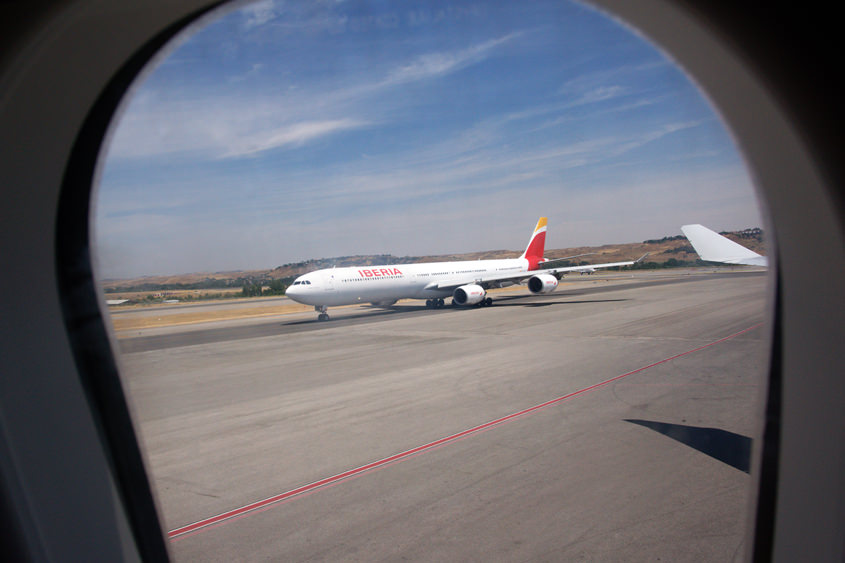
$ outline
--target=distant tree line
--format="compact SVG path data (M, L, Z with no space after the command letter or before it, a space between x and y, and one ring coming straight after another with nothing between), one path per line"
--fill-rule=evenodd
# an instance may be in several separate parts
M699 259L693 260L682 260L671 258L661 263L650 261L652 262L641 262L626 266L619 267L618 269L622 271L629 270L641 270L654 269L675 268L699 266L707 266L712 264ZM612 270L617 268L608 268Z
M636 263L628 266L620 266L608 268L603 268L603 270L614 271L655 269L674 268L701 266L706 266L711 264L700 259L692 260L681 260L674 258L670 258L662 263L653 261ZM540 269L547 269L560 267L579 266L589 266L591 262L583 261L576 263L572 261L565 260L560 262L548 263L540 264ZM690 246L688 250L668 250L664 252L694 252Z
M741 239L748 239L755 240L762 243L764 237L764 233L762 229L758 227L754 228L744 229L745 230L730 232L721 232L720 234L724 235L731 234Z
M695 252L694 248L688 244L664 250L663 253L689 253L694 254Z
M293 281L295 277L288 277L279 279L247 280L242 287L242 296L247 297L284 295L287 288Z
M190 283L166 283L162 284L150 283L142 283L128 286L104 288L106 294L136 292L159 292L196 290L241 288L241 293L205 293L196 296L189 294L178 295L181 300L229 298L241 296L276 295L282 295L295 277L289 277L277 279L266 277L258 278L240 277L233 279L219 279L207 278L198 282ZM150 295L141 299L148 301L153 301L162 297Z
M676 236L667 236L660 239L651 239L643 241L643 244L658 244L676 240L681 240L687 238L683 235L678 235Z
M741 239L750 239L762 242L764 237L764 233L762 229L757 227L736 231L723 231L718 234L724 235L732 235ZM685 235L677 235L675 236L667 236L660 239L651 239L643 241L643 244L658 244L678 240L685 240ZM668 250L664 252L680 252L680 250ZM685 248L690 248L690 252L692 251L688 244Z
M148 294L142 297L130 300L129 303L145 303L143 304L160 303L170 298L183 302L210 300L230 299L241 296L235 292L206 292L199 294L193 294L187 293L170 296L165 293Z
M146 282L128 286L112 287L105 288L105 293L115 293L157 291L194 290L211 289L229 289L239 287L243 285L247 278L227 279L206 278L197 282L187 283L154 283Z
M287 263L273 269L278 270L285 268L293 268L301 270L310 270L328 268L336 266L364 266L380 264L396 264L409 263L417 261L417 257L399 257L388 254L379 254L381 255L355 256L345 256L329 258L312 259L305 261L293 263Z
M603 268L602 271L617 271L640 270L675 268L699 266L708 266L714 264L697 259L690 261L671 258L662 263L653 261L636 263L631 265ZM590 264L586 262L582 262L576 265L585 265L589 266ZM553 266L544 266L548 268L560 266L556 264ZM563 264L566 265L575 265L576 264Z

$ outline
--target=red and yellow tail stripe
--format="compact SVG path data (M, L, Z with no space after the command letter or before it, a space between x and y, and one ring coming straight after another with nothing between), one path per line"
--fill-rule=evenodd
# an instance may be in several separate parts
M538 221L528 245L522 257L528 260L529 264L529 270L533 270L537 269L538 264L543 261L545 242L547 227L547 217L541 217Z

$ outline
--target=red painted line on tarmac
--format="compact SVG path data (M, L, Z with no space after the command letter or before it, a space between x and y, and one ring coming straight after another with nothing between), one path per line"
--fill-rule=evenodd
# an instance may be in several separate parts
M236 519L250 513L263 510L269 506L361 474L391 464L408 459L421 453L515 419L600 388L624 378L729 340L762 326L762 322L712 342L658 361L557 398L428 443L361 466L264 499L172 530L167 534L168 538L173 539L231 520Z

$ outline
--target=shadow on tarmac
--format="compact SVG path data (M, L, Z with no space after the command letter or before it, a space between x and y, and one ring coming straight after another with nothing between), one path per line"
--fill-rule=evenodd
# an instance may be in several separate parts
M701 452L746 473L749 473L752 439L748 437L717 428L698 427L634 419L625 419L625 421L651 429Z
M303 319L280 324L284 326L309 325L317 323L329 326L344 321L352 321L364 318L372 319L384 316L406 313L418 313L422 311L427 311L431 313L459 312L480 309L480 306L455 307L448 305L438 309L430 309L422 305L394 305L387 307L380 307L374 306L366 307L366 311L350 314L324 321L320 321L316 319ZM527 298L537 298L541 296L529 295L531 296L519 296L494 299L492 307L543 307L555 305L563 305L618 302L628 301L628 299L571 300L559 300L562 296L555 296L558 300L552 301L548 300L527 303L510 301L520 301Z

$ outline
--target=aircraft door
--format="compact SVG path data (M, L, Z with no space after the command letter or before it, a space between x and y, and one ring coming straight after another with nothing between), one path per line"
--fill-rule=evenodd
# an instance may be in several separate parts
M336 287L335 272L334 268L331 270L327 270L324 274L324 286L327 291L334 291Z

